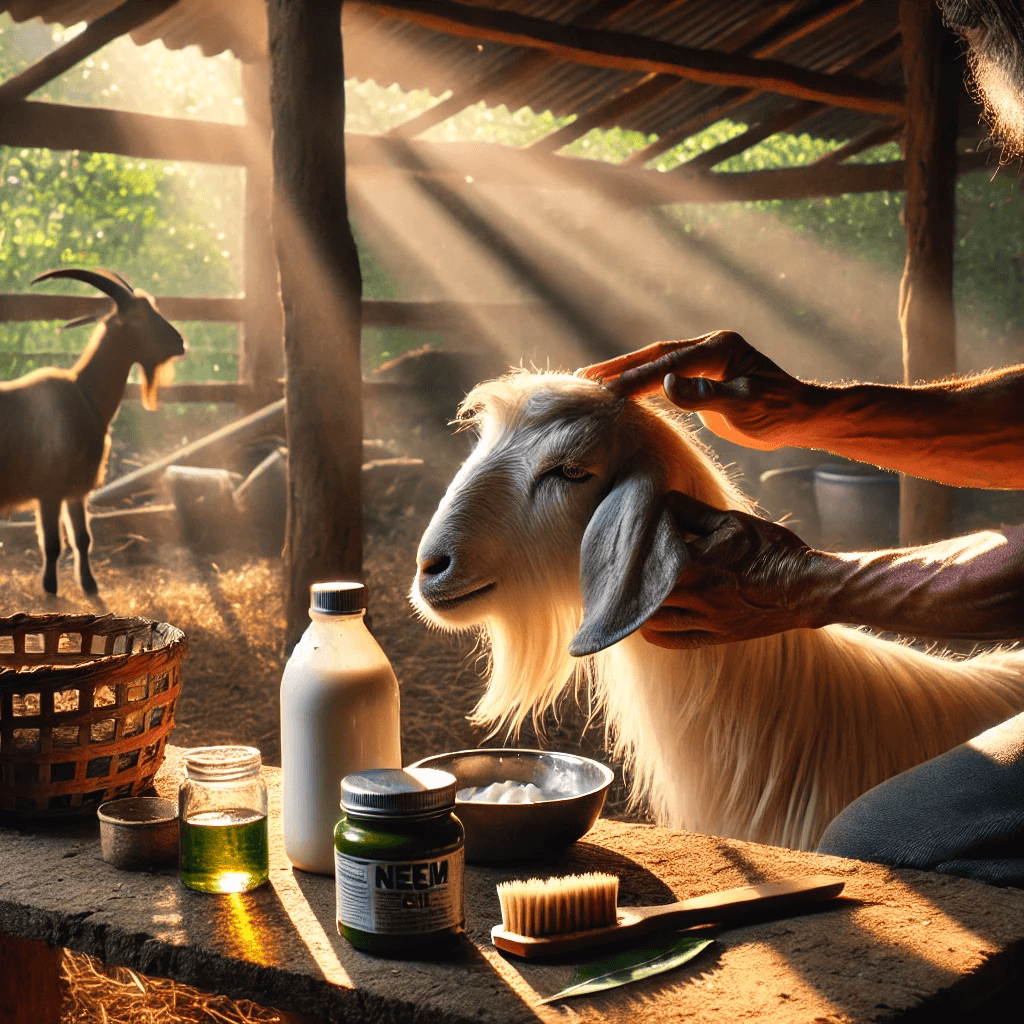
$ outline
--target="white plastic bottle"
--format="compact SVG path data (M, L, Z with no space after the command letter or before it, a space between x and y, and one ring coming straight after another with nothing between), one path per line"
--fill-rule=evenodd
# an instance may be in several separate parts
M340 780L347 774L364 769L401 768L399 691L397 680L385 654L365 626L365 590L360 583L339 582L315 584L311 588L310 624L287 662L281 683L282 823L286 854L295 868L333 876L335 868L334 827L340 816Z

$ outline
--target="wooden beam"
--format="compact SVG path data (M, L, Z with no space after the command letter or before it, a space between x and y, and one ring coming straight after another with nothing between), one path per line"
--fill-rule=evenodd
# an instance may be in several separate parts
M903 186L903 165L901 161L878 164L853 164L828 169L803 167L739 173L674 174L629 168L598 161L546 154L539 156L490 143L432 143L414 140L396 145L380 137L348 135L347 142L352 182L359 187L380 187L371 179L382 173L403 173L436 178L463 189L483 184L531 188L591 189L630 205L643 206L682 203L714 203L774 199L799 199L880 190L900 190ZM964 154L960 159L957 173L968 173L988 167L988 154Z
M246 127L206 121L170 118L90 107L22 100L0 104L0 145L111 153L137 158L190 161L210 164L246 166L253 152Z
M567 26L503 10L473 6L445 0L362 0L379 13L387 14L443 33L545 51L560 59L590 66L633 72L666 74L711 85L759 89L872 113L903 116L903 90L842 74L823 74L776 61L709 51L611 31Z
M575 141L595 128L604 127L615 123L626 114L646 105L670 91L679 87L681 83L678 77L652 73L637 82L632 82L617 95L590 110L579 113L574 121L551 132L524 148L533 153L553 153Z
M499 86L503 91L516 84L522 85L532 80L557 62L544 52L527 51L518 55L511 66L507 63L482 76L469 87L456 90L453 95L385 133L388 137L410 139L486 97ZM604 28L627 11L645 0L599 0L570 23L578 27ZM668 10L687 0L667 0L662 6Z
M697 155L667 172L674 175L683 175L692 174L698 171L707 171L726 160L743 152L779 132L787 131L823 109L821 105L804 101L794 105L778 113L752 125L741 134Z
M362 451L362 406L360 358L361 277L357 250L349 222L346 194L344 69L341 40L341 0L267 0L271 70L272 147L275 191L273 224L284 311L289 484L286 560L286 647L295 643L308 624L309 586L319 580L362 578L361 479Z
M0 84L0 104L25 98L110 42L165 12L177 0L126 0L121 5L90 23L84 31L62 46L48 54L32 65Z
M47 320L68 320L83 316L101 314L112 308L110 299L86 295L52 295L25 293L0 293L0 322ZM220 322L238 322L243 318L244 306L242 298L175 297L163 296L156 299L161 312L169 320Z
M61 1024L61 1003L64 986L61 970L64 949L39 941L0 933L0 962L4 963L0 975L0 1024L19 1024L30 1021L34 1024ZM26 543L33 543L34 538L30 537Z
M673 173L691 173L697 170L708 170L779 132L791 129L828 108L824 105L805 101L797 104L750 127L743 133L702 153L673 169ZM867 59L852 59L849 64L864 74L873 74L890 63L898 55L898 48L894 47L891 52L885 52L875 60L874 54L878 47L870 47Z
M170 465L184 465L205 467L218 466L225 454L259 438L281 435L285 430L285 401L281 399L256 412L240 418L209 434L192 442L145 466L136 469L92 492L88 498L93 505L108 505L117 503L124 498L153 486Z
M480 317L498 319L536 308L524 303L468 303L446 300L430 301L363 300L363 327L392 327L431 331L442 331L459 328ZM95 297L14 293L0 293L0 322L18 322L42 320L66 320L105 311L110 308L110 300ZM244 298L165 297L155 299L161 310L169 319L182 321L243 322L247 308Z
M691 136L704 130L758 95L758 90L731 89L724 91L716 102L670 130L664 132L654 141L634 152L620 162L619 166L623 168L642 167L658 156L671 149Z
M683 85L682 80L672 75L651 75L637 83L633 83L617 97L600 103L592 110L579 112L574 121L550 133L530 146L530 151L555 152L596 128L609 127L616 124L627 114L649 104L654 100ZM764 38L766 29L780 21L789 24L786 19L794 4L789 3L766 7L757 16L747 19L734 31L718 42L716 51L728 53L741 52L756 38ZM689 83L690 91L698 87Z
M890 142L899 137L904 132L904 123L901 121L893 123L879 125L869 129L852 138L845 144L811 162L810 166L829 165L836 165L842 163L856 155L880 145Z
M905 266L900 290L899 315L903 341L904 383L940 380L956 372L957 364L953 284L956 207L957 68L954 63L955 46L942 25L939 8L914 0L900 0L900 14L907 95L907 124L905 138L906 188L903 217L907 243ZM923 544L949 536L954 489L904 475L901 479L900 544Z
M243 243L245 296L244 303L244 318L239 331L239 379L252 384L252 394L243 410L251 412L267 404L281 392L278 382L284 375L283 346L284 328L271 217L273 188L270 152L270 73L268 60L242 64L241 75L246 115L255 152L246 170Z
M635 152L621 162L620 166L641 166L678 144L690 135L703 130L723 117L728 113L758 96L758 90L728 90L716 105L687 123L663 135L654 142ZM832 72L841 70L854 71L864 75L870 75L885 65L898 54L900 47L899 33L890 38L863 51L853 53L831 63L827 69ZM810 111L809 115L827 109L827 105L806 103L803 109Z

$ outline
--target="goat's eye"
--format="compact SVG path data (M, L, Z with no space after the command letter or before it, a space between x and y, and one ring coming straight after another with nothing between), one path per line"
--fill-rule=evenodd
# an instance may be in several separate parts
M592 478L595 475L580 466L572 464L563 464L553 468L550 472L552 476L556 476L571 482L582 482Z

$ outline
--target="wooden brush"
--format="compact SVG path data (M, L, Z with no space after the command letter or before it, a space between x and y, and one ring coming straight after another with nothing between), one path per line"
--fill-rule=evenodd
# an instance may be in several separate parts
M830 900L843 890L844 880L831 876L817 875L730 889L660 906L617 908L618 877L607 874L593 873L584 875L504 882L497 886L503 921L491 930L492 942L497 948L527 958L563 953L629 940L662 928L680 928L709 923L736 923L766 916L784 916L804 903Z

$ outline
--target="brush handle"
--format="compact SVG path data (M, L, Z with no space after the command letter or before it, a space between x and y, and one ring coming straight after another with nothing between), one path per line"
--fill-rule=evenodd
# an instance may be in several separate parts
M527 937L507 932L499 924L491 930L492 942L500 949L527 958L557 955L630 940L662 928L681 928L710 923L733 924L754 918L777 916L782 917L805 903L832 900L844 887L844 880L833 876L815 875L721 891L663 906L619 908L617 924L588 931L539 937Z
M845 882L833 876L817 875L724 890L662 906L634 908L620 908L619 927L628 927L637 934L667 927L687 927L708 923L725 924L755 916L768 915L787 910L800 903L830 899L839 894Z

